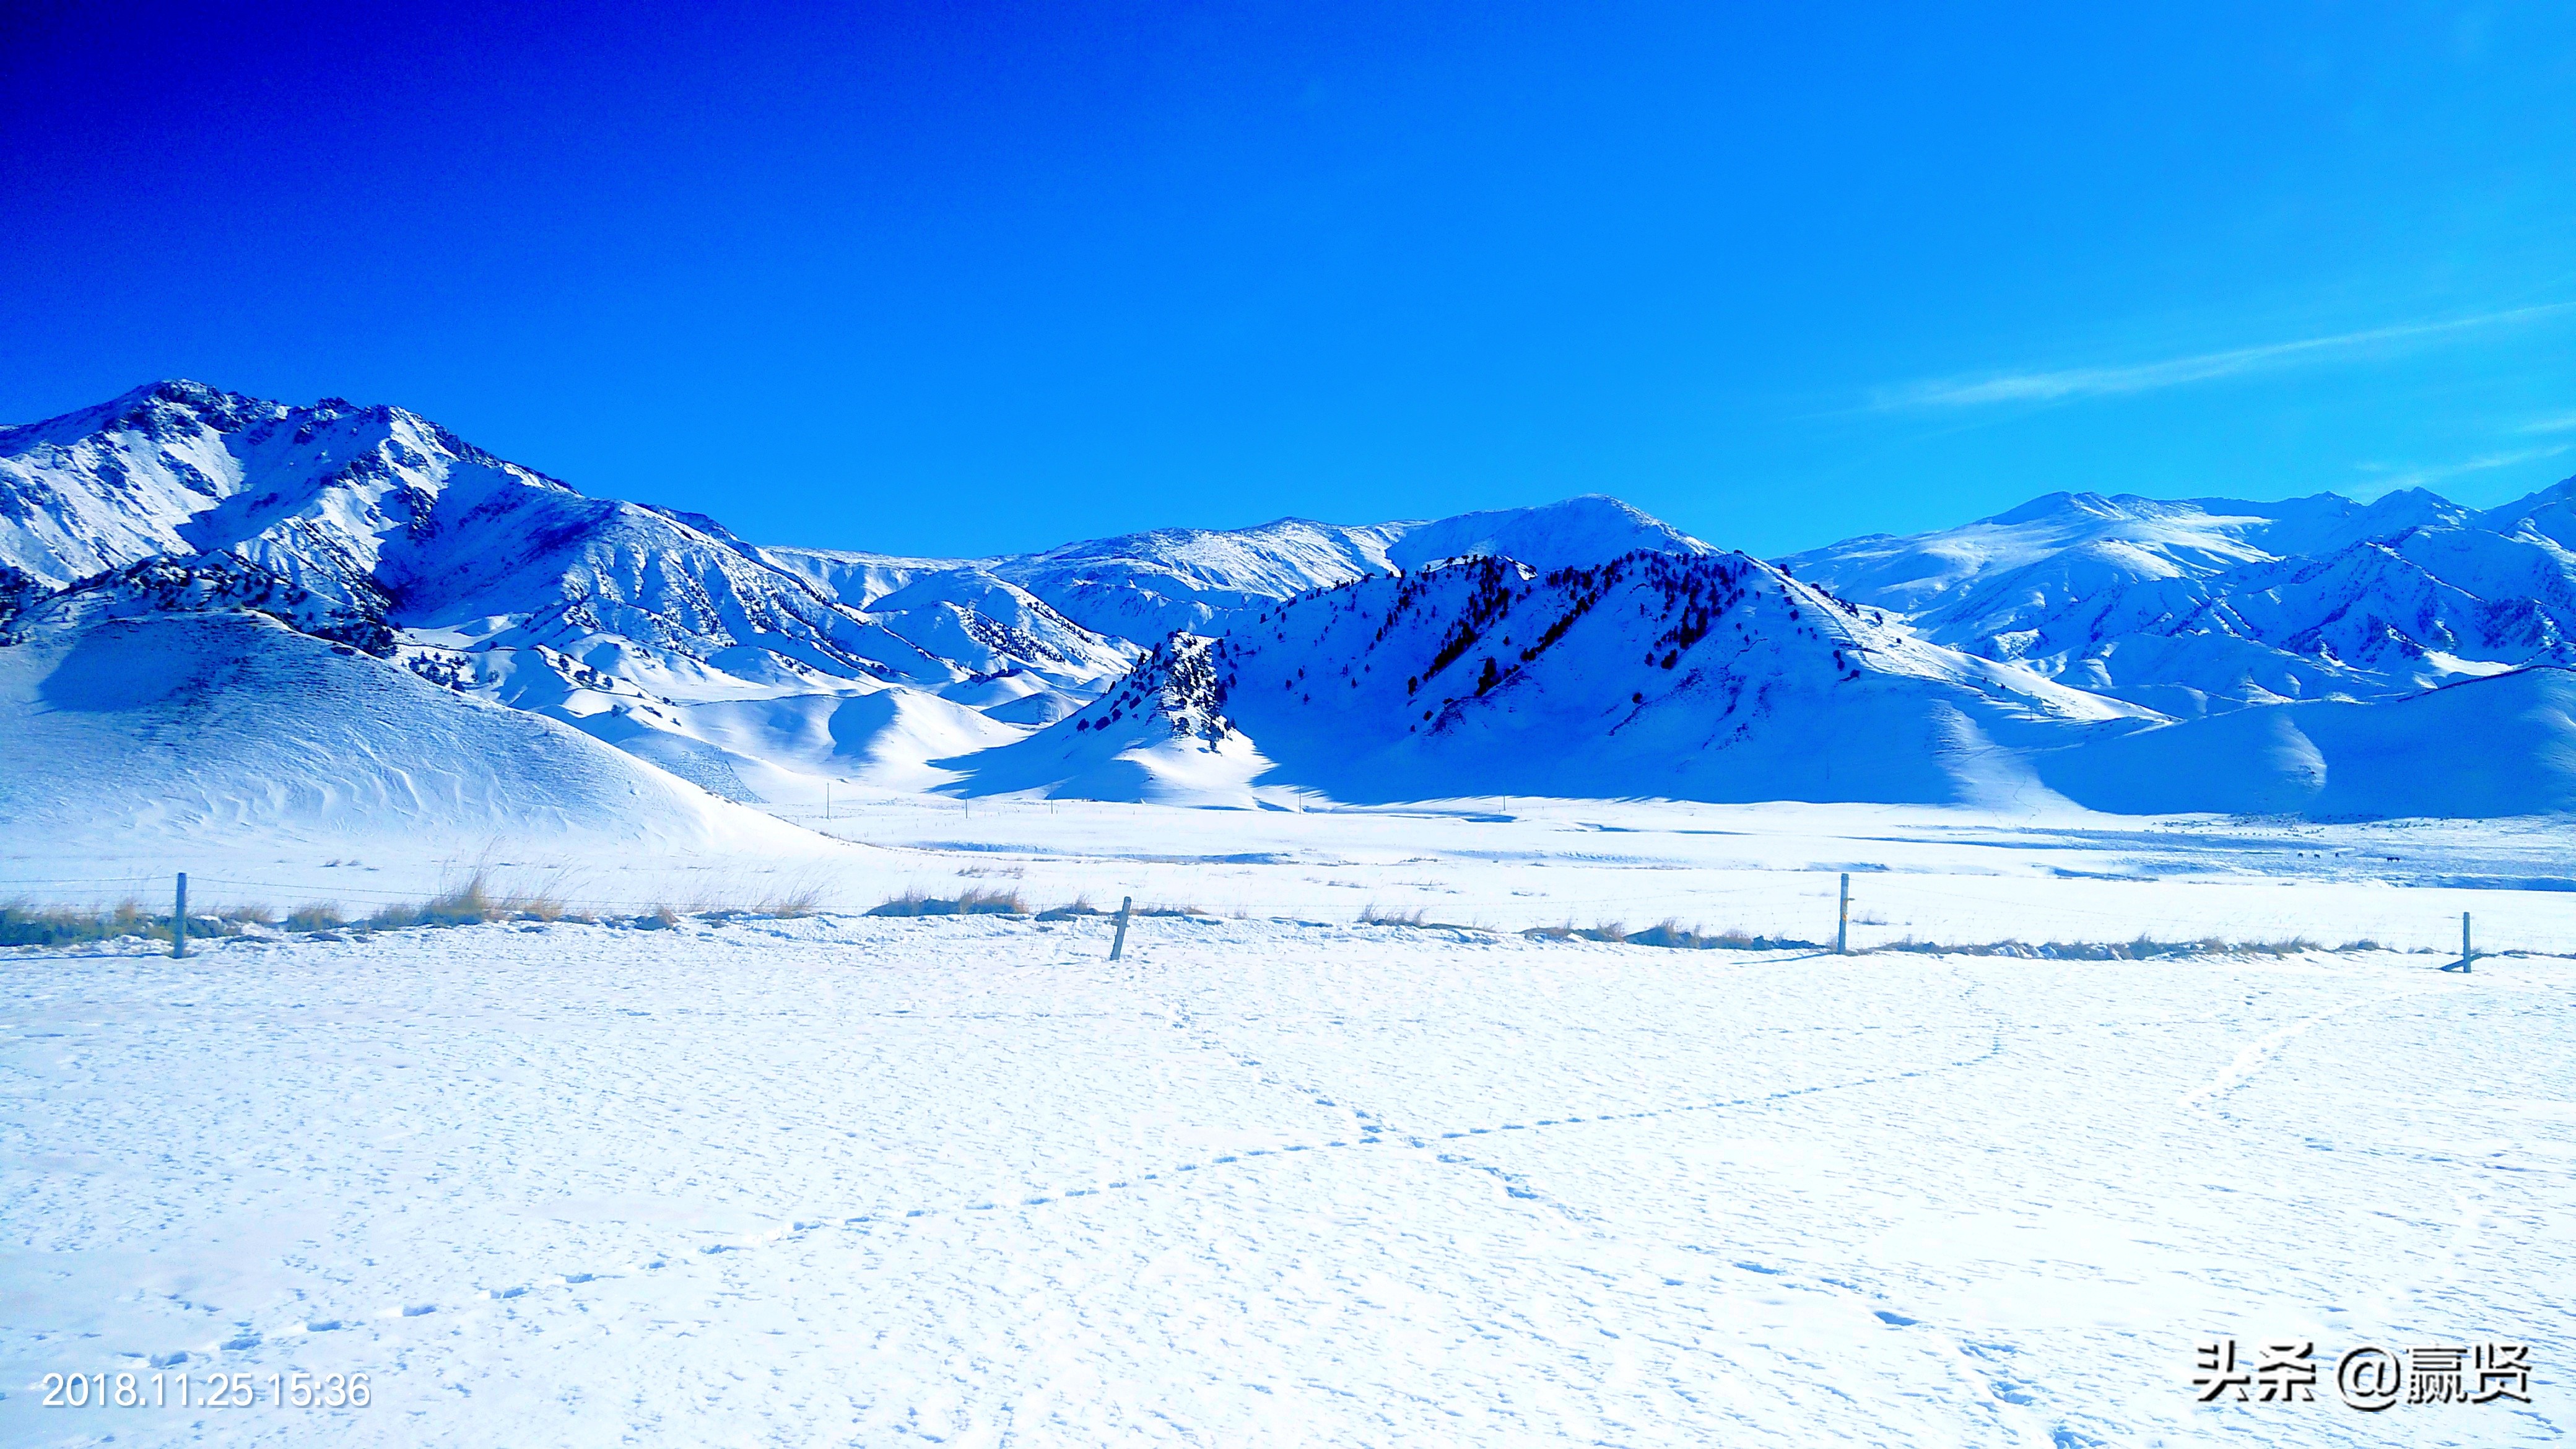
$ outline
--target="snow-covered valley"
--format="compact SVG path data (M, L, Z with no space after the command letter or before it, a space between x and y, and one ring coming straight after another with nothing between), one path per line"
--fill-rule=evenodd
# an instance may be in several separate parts
M943 560L749 543L713 519L580 494L399 409L274 404L175 382L0 437L0 897L16 923L167 914L182 872L201 938L184 960L136 936L0 948L0 1439L13 1443L1816 1443L1989 1444L2538 1442L2559 1436L2576 1278L2576 860L2571 485L2480 514L2422 495L2253 505L2060 495L1963 528L1767 561L1697 540L1606 497L1429 521L1154 531L993 558ZM2345 1347L2528 1343L2533 1401L2347 1410L2330 1376ZM2194 1403L2197 1346L2312 1339L2328 1371L2315 1403ZM280 1407L295 1374L367 1376L364 1407ZM160 1402L47 1406L47 1378L86 1374ZM438 896L481 924L410 926Z

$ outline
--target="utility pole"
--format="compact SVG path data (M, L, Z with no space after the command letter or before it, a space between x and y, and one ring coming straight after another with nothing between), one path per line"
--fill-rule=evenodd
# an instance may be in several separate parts
M1847 873L1841 873L1840 878L1838 922L1836 936L1835 955L1848 955L1848 935L1851 876Z

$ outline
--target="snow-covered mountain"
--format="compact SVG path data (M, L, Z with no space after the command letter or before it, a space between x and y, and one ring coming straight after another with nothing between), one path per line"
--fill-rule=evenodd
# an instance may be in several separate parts
M1175 636L1102 699L1026 741L952 764L968 773L967 790L1246 804L1281 786L1353 801L1491 794L1998 803L2043 796L2028 756L2160 722L2152 712L2061 687L2023 671L1924 642L1877 611L1850 606L1747 555L1638 552L1596 564L1545 569L1493 556L1307 594L1238 620L1224 637Z
M873 713L886 721L925 714L941 722L922 731L940 753L991 734L972 704L939 698L939 690L1011 696L1051 688L1091 689L1124 669L1133 652L1006 594L921 590L867 612L844 606L705 517L580 494L558 481L498 459L406 410L327 401L302 409L173 381L46 423L0 430L0 556L17 573L0 583L22 630L62 614L72 595L119 594L118 611L247 606L401 661L429 680L559 718L727 793L749 795L736 761L754 766L774 752L738 728L745 705L788 698L849 699L909 686L926 697ZM848 739L848 773L918 779L918 761L884 757L886 740Z
M302 408L174 380L41 424L0 428L0 639L92 627L105 620L211 612L251 613L400 663L432 683L563 721L720 794L743 800L798 801L831 778L918 789L949 777L926 762L1004 744L1078 710L1176 627L1213 628L1242 611L1357 578L1384 576L1433 558L1501 552L1542 560L1591 560L1643 546L1702 552L1706 547L1609 498L1432 521L1346 527L1292 520L1232 532L1170 530L1067 545L1038 554L978 560L932 560L751 545L706 516L594 496L490 454L410 411L327 400Z
M504 828L515 798L544 820L668 813L692 839L741 827L711 798L804 806L828 783L1246 804L1524 794L2093 806L2106 809L2487 813L2576 807L2576 695L2576 480L2483 514L2416 490L2364 505L2329 495L2272 504L2060 494L1961 528L1904 539L1873 535L1770 564L1713 548L1610 498L1360 527L1290 519L1235 531L1161 530L972 560L751 545L708 517L582 494L399 408L276 404L176 381L0 435L0 672L14 681L0 741L97 772L183 764L271 812L412 811L439 829ZM171 690L84 712L65 700L156 651L189 661ZM16 810L77 809L78 796L21 793Z
M925 576L969 572L1006 582L1093 631L1145 647L1179 630L1207 632L1239 614L1319 588L1419 569L1437 561L1472 556L1506 556L1542 567L1597 562L1639 549L1688 554L1713 553L1710 547L1612 497L1589 495L1535 507L1361 526L1288 519L1237 530L1167 529L1068 544L1038 553L960 562L777 547L763 552L852 607L869 608Z
M2504 508L2478 514L2418 489L2363 504L2330 495L2270 503L2056 494L1967 526L1906 538L1871 535L1780 560L1792 573L1847 597L1907 614L1928 638L1989 659L2016 662L2064 683L2186 716L2305 699L2390 699L2517 668L2576 663L2576 554L2569 551L2574 480Z

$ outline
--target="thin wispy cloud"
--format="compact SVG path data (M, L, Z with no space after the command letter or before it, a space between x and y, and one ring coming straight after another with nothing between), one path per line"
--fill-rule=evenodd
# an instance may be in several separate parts
M2576 431L2576 411L2532 420L2513 431L2520 434L2529 435L2546 435Z
M1953 409L2016 403L2045 403L2085 397L2117 396L2331 361L2397 345L2427 341L2481 329L2533 322L2576 309L2576 302L2514 309L2443 321L2408 324L2225 350L2138 364L2071 368L1930 380L1881 389L1872 394L1871 407L1880 411Z
M2360 464L2363 471L2376 475L2370 491L2363 495L2366 499L2407 488L2424 486L2462 476L2540 460L2576 450L2576 441L2544 447L2492 452L2445 464L2430 465Z

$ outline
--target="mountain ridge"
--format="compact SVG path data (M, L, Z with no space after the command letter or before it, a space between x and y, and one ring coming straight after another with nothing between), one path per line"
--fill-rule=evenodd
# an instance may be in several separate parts
M2311 698L2400 698L2464 677L2576 661L2576 517L2565 482L2494 510L2474 511L2417 488L2363 503L2327 493L2273 503L2057 493L1958 527L1905 537L1874 534L1788 557L1783 564L1850 597L1905 612L1930 639L2170 712L2191 715Z
M2484 511L2411 489L2365 503L2328 493L2274 502L2059 491L1950 530L1861 536L1772 562L1718 549L1609 496L1355 526L1287 516L1238 529L1157 529L964 560L754 544L703 513L594 495L491 454L411 411L328 399L300 408L174 379L41 423L0 427L0 648L203 617L263 620L336 656L369 655L456 694L557 721L721 797L792 807L837 779L899 790L1086 792L1246 805L1292 791L1375 800L1497 792L1886 800L1987 806L2286 799L2348 814L2408 801L2491 811L2512 797L2434 762L2425 783L2372 762L2433 737L2491 727L2500 758L2544 781L2571 750L2561 669L2576 655L2576 478ZM2123 788L2120 769L2207 777L2178 795ZM1267 670L1282 693L1232 691ZM419 738L465 738L422 715ZM2297 773L2332 759L2336 784Z

